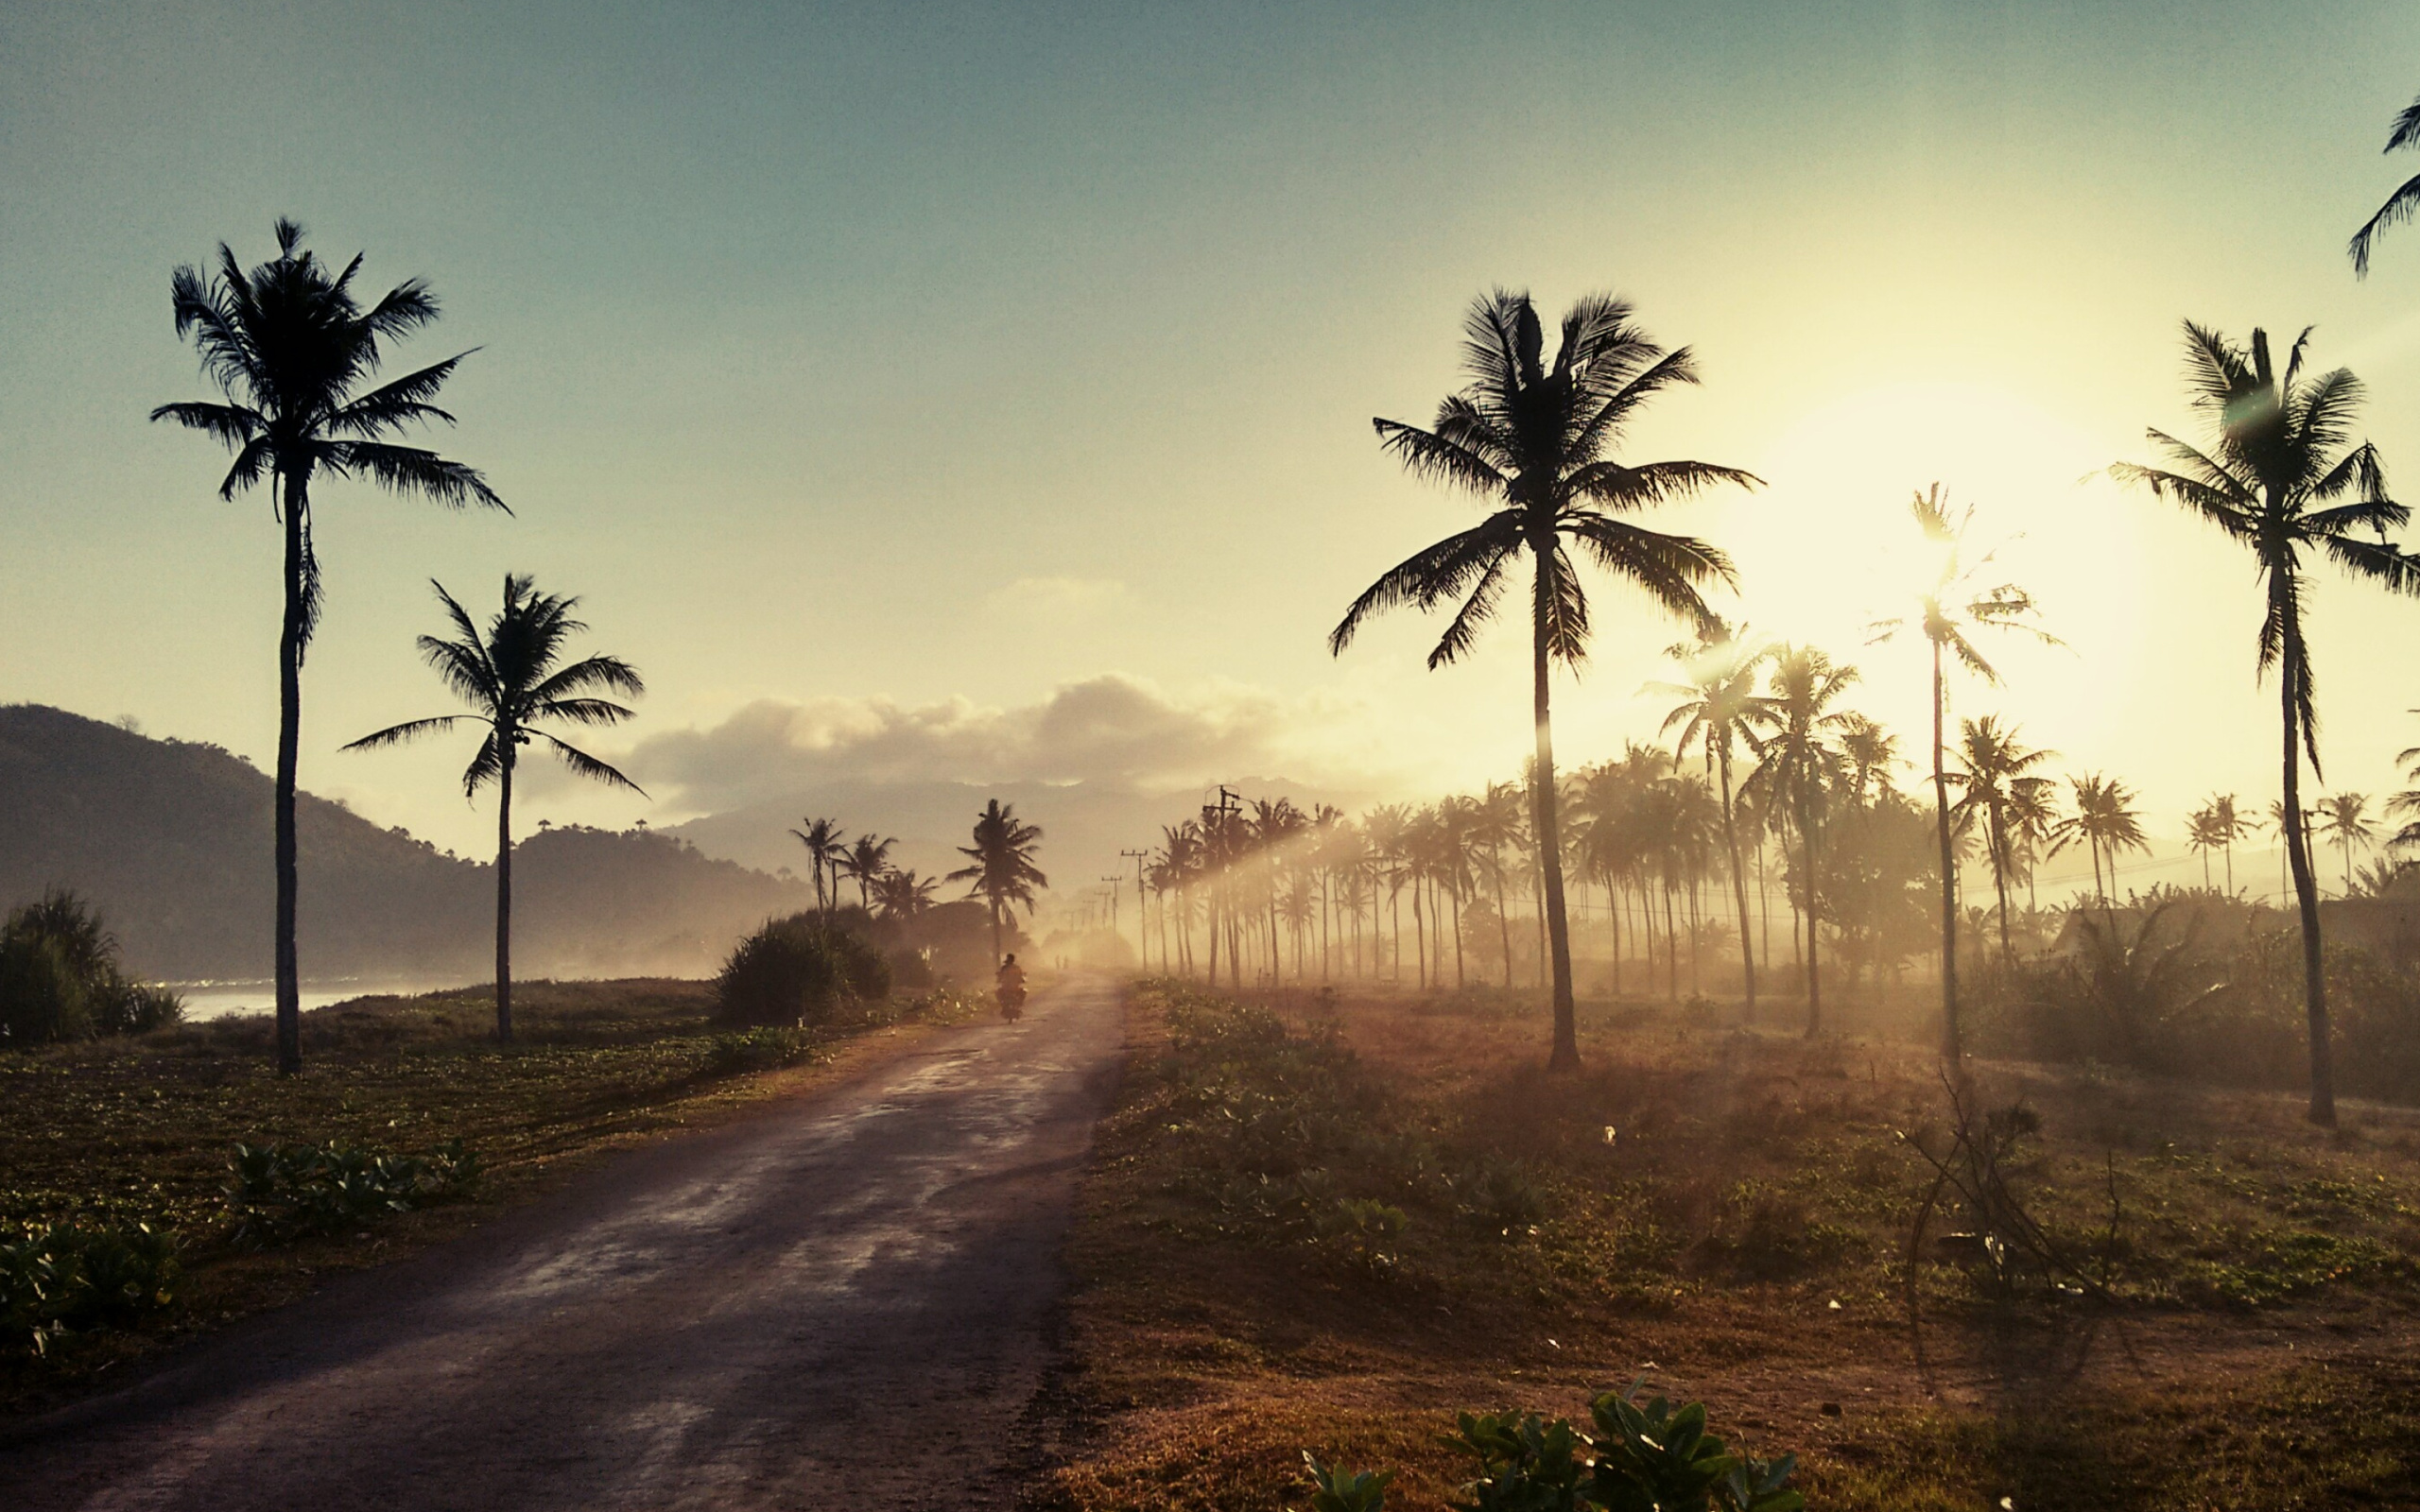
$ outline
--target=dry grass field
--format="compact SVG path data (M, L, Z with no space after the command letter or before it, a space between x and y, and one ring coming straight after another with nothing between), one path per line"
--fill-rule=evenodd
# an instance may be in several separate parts
M1044 1489L1050 1506L1263 1509L1307 1503L1301 1454L1399 1470L1390 1507L1443 1507L1468 1469L1439 1442L1456 1409L1520 1406L1583 1421L1590 1396L1634 1381L1707 1405L1715 1429L1764 1454L1795 1450L1812 1505L1847 1509L2420 1506L2419 1117L2359 1105L2336 1138L2302 1124L2296 1100L2010 1064L1978 1065L1968 1101L2009 1130L2004 1190L2074 1269L2006 1268L1937 1237L1971 1218L1949 1201L1911 1251L1911 1228L1951 1125L1937 1062L1906 1045L1749 1032L1656 1009L1582 1004L1582 1074L1547 1076L1543 1012L1517 998L1282 995L1246 1007L1166 984L1138 988L1130 1009L1132 1057L1115 1112L1102 1129L1073 1254L1080 1283L1071 1332L1083 1449Z

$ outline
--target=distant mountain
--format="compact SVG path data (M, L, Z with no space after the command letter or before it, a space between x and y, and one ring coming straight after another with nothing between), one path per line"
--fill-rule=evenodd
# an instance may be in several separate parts
M218 746L157 739L45 706L0 706L0 907L16 904L55 885L74 887L100 906L133 971L165 980L259 979L271 973L273 784L268 776ZM515 967L529 976L710 972L738 936L767 917L805 907L813 897L806 885L707 857L671 834L568 829L540 832L515 849ZM450 856L400 829L381 829L337 804L302 794L299 803L301 953L305 978L475 979L492 966L493 867Z

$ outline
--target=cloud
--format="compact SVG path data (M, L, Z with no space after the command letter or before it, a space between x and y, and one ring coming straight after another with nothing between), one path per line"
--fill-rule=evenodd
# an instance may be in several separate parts
M1132 611L1137 605L1133 594L1121 580L1054 576L1022 576L986 594L986 605L992 611L1052 625L1089 619L1113 611Z
M1061 686L1038 702L1009 708L980 706L962 696L912 708L884 697L752 701L713 728L667 732L645 739L630 753L628 771L674 807L701 812L732 808L833 781L1093 783L1167 790L1239 776L1307 775L1333 765L1341 712L1316 702L1288 702L1260 690L1220 686L1180 699L1139 679L1109 674Z

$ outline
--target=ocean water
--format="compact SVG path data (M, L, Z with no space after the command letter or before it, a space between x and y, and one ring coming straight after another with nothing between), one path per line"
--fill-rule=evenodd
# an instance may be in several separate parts
M272 981L166 984L183 999L186 1022L196 1022L249 1012L272 1012L276 997ZM304 1011L373 994L415 995L463 984L453 982L339 979L329 981L305 981L301 984L300 1005Z

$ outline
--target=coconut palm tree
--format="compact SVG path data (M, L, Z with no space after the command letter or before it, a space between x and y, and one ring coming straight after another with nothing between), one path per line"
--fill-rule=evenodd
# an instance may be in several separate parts
M1758 765L1748 780L1751 789L1777 814L1786 814L1799 839L1806 921L1806 1035L1812 1039L1821 1029L1821 996L1818 949L1821 893L1819 883L1823 810L1840 763L1836 735L1854 716L1831 706L1859 677L1855 667L1837 665L1819 648L1785 645L1772 654L1769 693L1751 713Z
M1918 597L1918 624L1929 646L1930 669L1932 782L1935 799L1935 825L1940 862L1942 937L1941 969L1944 1013L1944 1057L1955 1067L1962 1057L1956 956L1958 880L1945 754L1946 662L1952 661L1992 686L1999 684L1999 674L1974 644L1972 632L2022 630L2048 643L2054 639L2031 622L2037 610L2029 593L2010 581L1988 582L1994 554L1968 557L1968 540L1975 514L1971 506L1954 515L1943 486L1936 481L1927 491L1913 495L1911 512L1925 539L1939 554L1933 580ZM1879 627L1885 640L1905 622L1892 620Z
M2420 560L2384 539L2386 530L2405 524L2410 511L2388 497L2379 455L2370 443L2351 444L2351 427L2361 394L2361 384L2344 368L2311 378L2302 372L2308 331L2295 341L2281 372L2273 362L2266 332L2255 330L2248 347L2238 347L2218 333L2187 322L2188 385L2214 435L2209 450L2197 449L2155 430L2149 434L2170 466L2116 465L2111 473L2183 506L2252 551L2267 599L2255 661L2260 674L2277 668L2282 727L2282 803L2289 862L2301 913L2311 1080L2308 1118L2327 1127L2335 1125L2332 1052L2325 987L2318 893L2302 820L2299 767L2304 753L2320 778L2314 679L2305 632L2309 558L2325 557L2347 575L2407 595L2420 595Z
M2210 854L2222 847L2215 826L2215 816L2207 805L2187 815L2186 830L2188 848L2199 855L2204 865L2205 892L2213 887Z
M267 481L284 535L279 732L274 803L276 1056L282 1075L301 1070L296 805L302 667L322 607L322 585L315 546L312 486L319 478L361 479L456 509L471 503L503 509L503 501L475 470L394 439L417 424L454 419L432 403L468 352L372 387L389 344L436 320L440 307L424 282L410 279L364 308L352 287L361 257L336 270L301 247L304 228L284 217L274 224L279 256L246 271L222 242L215 270L182 266L172 274L170 293L177 335L196 341L203 372L226 401L161 404L149 416L203 432L235 455L218 490L222 500Z
M821 817L803 818L806 830L792 829L788 832L808 850L819 910L828 918L837 902L838 877L848 850L848 843L838 820Z
M2057 753L2020 746L2016 726L2002 730L1996 716L1962 720L1958 770L1950 776L1962 792L1952 817L1980 820L1996 897L2003 962L2012 959L2008 881L2015 874L2024 816L2029 808L2038 808L2050 780L2034 774L2032 769Z
M937 880L920 877L912 868L890 868L881 872L871 885L873 904L884 919L908 924L933 906Z
M1035 889L1048 887L1047 877L1033 864L1043 830L1016 819L1012 807L990 799L973 826L971 846L958 849L971 864L949 874L945 880L969 882L968 897L985 899L990 915L996 967L1002 958L1003 922L1014 905L1022 904L1030 914L1035 905Z
M2238 811L2235 795L2230 794L2213 795L2204 810L2210 834L2218 843L2224 859L2226 888L2231 897L2234 892L2232 874L2232 845L2248 834L2256 828L2251 816Z
M2367 796L2360 793L2340 793L2322 799L2319 805L2320 832L2337 841L2342 853L2346 893L2351 896L2353 882L2353 851L2357 846L2366 850L2374 842L2378 829L2366 816Z
M2091 773L2069 778L2076 812L2051 827L2052 853L2081 843L2086 844L2094 868L2096 899L2107 909L2118 854L2127 850L2149 851L2132 793L2121 781ZM2102 862L2108 863L2109 885L2102 882Z
M1898 797L1891 773L1905 761L1898 754L1899 737L1870 717L1854 712L1843 714L1837 742L1841 766L1842 787L1851 804L1865 806L1886 802Z
M1430 429L1380 419L1374 421L1382 443L1417 474L1479 494L1495 507L1481 523L1418 552L1385 574L1353 604L1329 638L1331 653L1341 653L1366 616L1405 604L1428 611L1452 599L1461 603L1427 661L1432 669L1461 658L1495 613L1525 551L1530 559L1535 833L1543 870L1553 986L1552 1068L1574 1069L1578 1057L1550 719L1550 673L1556 661L1576 667L1588 649L1588 601L1567 543L1640 589L1658 606L1694 621L1706 614L1701 586L1734 580L1728 558L1703 541L1645 529L1624 516L1722 483L1754 486L1758 480L1737 469L1693 461L1626 464L1605 455L1642 404L1668 387L1697 381L1688 349L1666 352L1640 330L1627 302L1599 295L1582 299L1566 314L1552 367L1544 363L1542 324L1529 296L1498 291L1475 302L1465 322L1467 387L1443 401Z
M871 890L889 868L888 854L897 843L895 838L877 838L870 833L859 836L836 861L836 884L838 871L844 871L859 883L862 906L870 912L872 905Z
M474 712L406 721L352 742L344 749L372 749L412 741L469 722L487 730L463 777L466 797L493 782L499 792L495 951L497 1037L512 1040L510 997L511 802L519 749L542 742L577 774L644 795L643 790L618 770L536 726L554 719L584 727L606 729L632 716L632 711L597 695L641 696L646 689L636 668L617 657L596 654L561 665L565 644L589 627L572 615L579 599L538 593L530 576L506 575L501 606L484 634L460 604L439 584L432 584L457 634L453 639L424 635L417 642L422 657Z
M2375 215L2351 237L2347 250L2358 276L2366 277L2375 238L2386 229L2408 219L2420 205L2420 176L2413 176L2393 192ZM2420 143L2420 98L2397 115L2382 151L2389 153Z
M1666 653L1683 662L1688 680L1685 684L1654 684L1651 690L1683 698L1668 714L1661 729L1668 733L1680 725L1675 752L1685 756L1692 742L1702 747L1709 772L1719 781L1723 840L1740 927L1745 1022L1753 1024L1756 1017L1755 956L1751 945L1745 873L1738 837L1735 802L1734 756L1752 737L1752 714L1760 702L1756 685L1767 649L1746 633L1744 627L1737 631L1718 616L1709 615L1700 626L1697 643L1674 644Z

